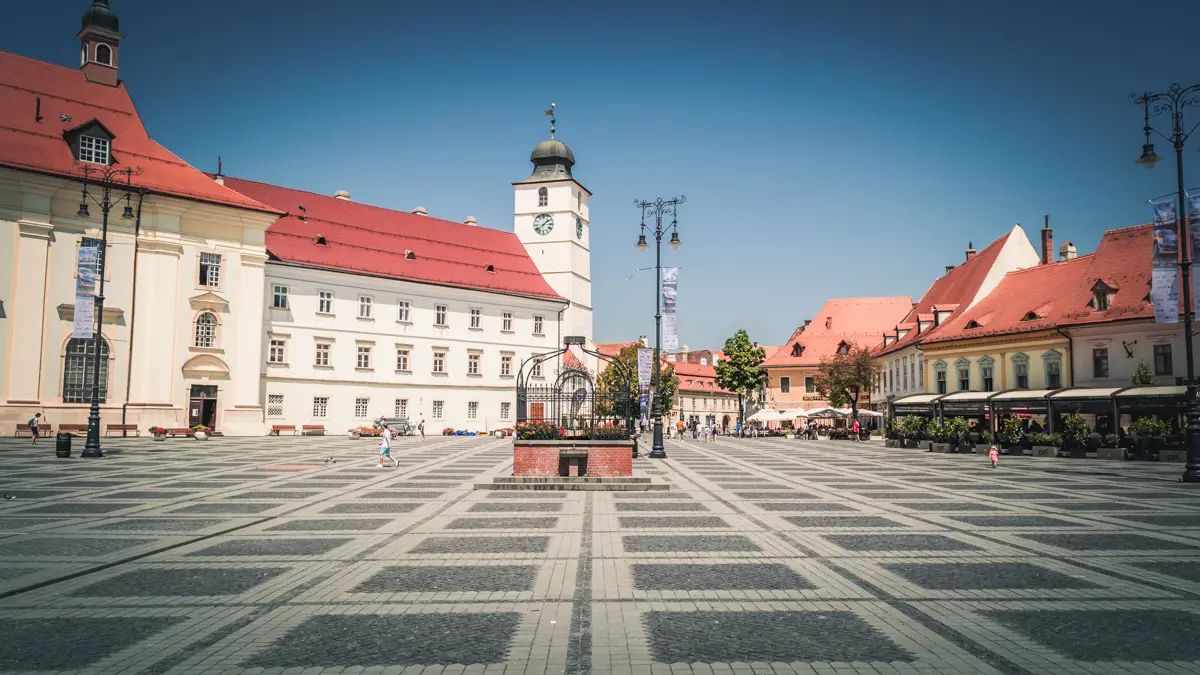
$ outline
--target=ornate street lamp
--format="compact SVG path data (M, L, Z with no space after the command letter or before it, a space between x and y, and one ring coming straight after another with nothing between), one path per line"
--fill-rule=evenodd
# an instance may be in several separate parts
M662 413L659 401L662 343L661 317L662 289L661 254L662 238L668 229L671 233L669 245L676 250L682 243L678 236L676 215L678 206L686 201L684 194L678 197L667 200L659 198L653 201L635 200L634 205L642 210L639 239L635 247L642 252L648 247L647 232L654 237L656 244L656 286L655 290L656 306L656 337L651 394L651 415L653 422L653 440L650 458L661 459L666 458L663 436ZM654 227L648 228L646 224L647 213L654 219ZM668 227L664 230L663 221L664 214L672 217Z
M134 219L134 214L131 205L132 190L131 177L138 172L131 168L118 170L108 166L84 166L80 169L83 175L83 188L80 207L76 215L81 218L89 217L88 204L89 198L102 209L102 235L97 257L98 292L95 297L95 323L93 335L93 360L91 401L86 442L81 456L93 458L104 457L100 445L100 427L99 394L102 351L102 337L107 236L109 213L114 203L112 191L124 191L124 195L118 195L115 201L126 200L122 219ZM89 193L89 184L100 189L101 198L97 199Z
M1185 88L1173 83L1166 92L1158 93L1129 94L1130 103L1144 107L1144 126L1145 140L1141 156L1134 162L1150 169L1163 158L1156 154L1150 138L1152 132L1171 142L1176 154L1177 195L1176 200L1178 237L1181 255L1179 262L1181 277L1184 311L1183 331L1186 360L1186 439L1187 457L1182 482L1200 482L1200 403L1197 399L1193 342L1193 315L1191 277L1190 225L1187 218L1186 195L1184 186L1183 153L1186 142L1200 123L1185 132L1183 118L1184 108L1200 106L1200 84ZM1151 116L1158 116L1168 112L1171 118L1172 134L1168 137L1152 127L1149 120Z

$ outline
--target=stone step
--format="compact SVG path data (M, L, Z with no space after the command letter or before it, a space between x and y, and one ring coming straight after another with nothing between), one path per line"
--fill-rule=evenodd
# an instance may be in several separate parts
M651 477L629 477L623 476L611 477L587 476L575 477L553 476L507 476L492 478L495 483L532 483L559 482L568 479L573 482L584 483L651 483Z
M617 483L571 482L566 477L553 482L533 482L517 483L509 482L477 483L473 485L475 490L514 490L537 491L665 491L671 488L667 484L643 482L633 483L626 482Z

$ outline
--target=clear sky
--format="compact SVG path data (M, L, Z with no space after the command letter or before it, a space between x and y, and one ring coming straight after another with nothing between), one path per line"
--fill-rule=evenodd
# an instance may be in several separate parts
M1142 116L1127 94L1200 82L1195 36L1200 3L1188 1L967 0L807 2L410 2L302 0L111 0L124 32L120 69L152 137L194 165L211 172L223 155L227 174L325 193L348 189L355 200L405 210L423 204L432 216L512 230L511 182L529 175L528 152L549 133L543 108L558 102L559 135L577 154L576 177L591 191L593 296L597 341L618 341L653 333L653 275L630 273L654 260L634 249L639 214L633 199L688 195L679 217L682 249L664 251L665 262L680 266L679 323L681 340L693 348L718 347L740 326L764 344L780 344L830 296L921 295L947 264L961 263L969 239L979 249L1020 222L1036 247L1043 215L1049 213L1057 242L1072 240L1082 253L1093 251L1103 231L1149 221L1148 199L1175 190L1173 154L1161 138L1155 147L1169 160L1150 172L1132 163L1140 152ZM76 32L89 0L0 1L0 50L76 67ZM1199 134L1187 151L1188 186L1200 185Z

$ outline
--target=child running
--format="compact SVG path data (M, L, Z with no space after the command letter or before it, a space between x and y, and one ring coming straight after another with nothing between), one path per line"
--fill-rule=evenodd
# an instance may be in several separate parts
M998 449L994 444L990 448L988 455L992 465L993 469L997 468L999 455Z
M391 448L392 431L389 426L384 425L379 446L379 468L383 468L385 457L393 462L394 467L398 467L398 461L392 457L390 452Z

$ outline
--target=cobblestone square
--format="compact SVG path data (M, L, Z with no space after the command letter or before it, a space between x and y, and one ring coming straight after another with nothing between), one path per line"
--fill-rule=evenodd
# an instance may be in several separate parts
M211 439L197 456L195 443L130 438L105 441L120 452L100 460L56 459L51 449L0 438L0 475L10 499L0 505L0 672L125 675L272 675L318 668L353 673L375 667L383 672L648 673L923 673L1004 674L1199 672L1200 507L1176 481L1175 467L1156 464L1006 457L998 471L977 456L933 455L874 444L771 439L668 442L668 460L635 459L635 472L670 484L670 491L623 492L475 491L470 486L512 473L509 440L448 437L396 441L400 468L376 470L374 444L332 438ZM281 453L297 452L321 469L271 470Z

